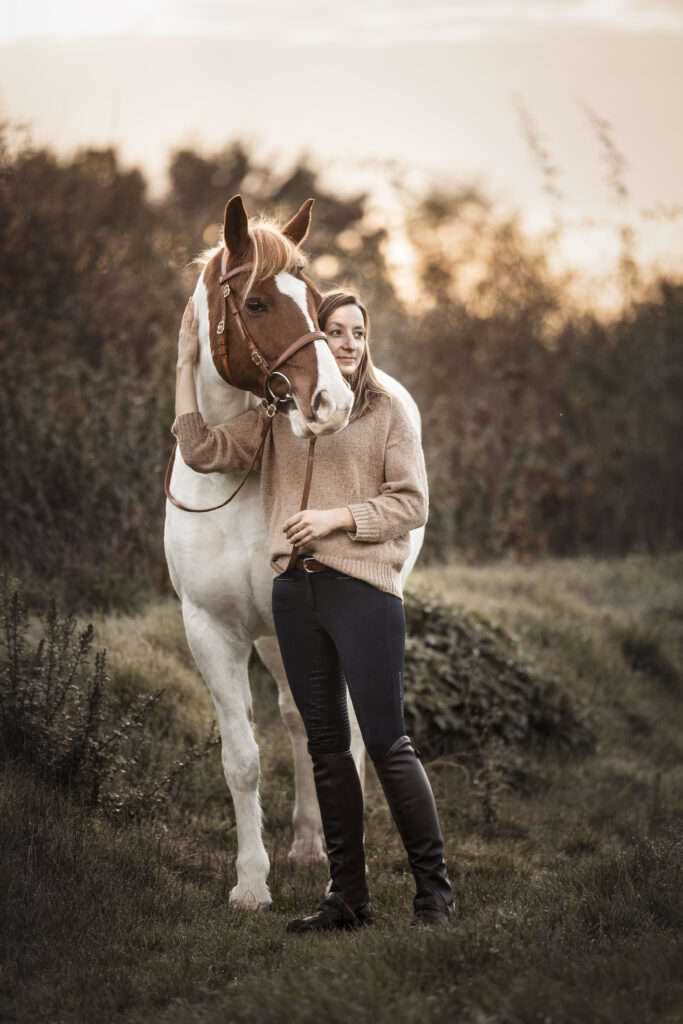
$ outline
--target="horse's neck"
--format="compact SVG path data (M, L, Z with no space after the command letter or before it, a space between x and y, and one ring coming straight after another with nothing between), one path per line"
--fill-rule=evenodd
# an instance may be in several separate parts
M210 374L206 372L206 361L201 358L195 366L195 380L199 410L208 425L213 426L224 422L255 406L258 400L252 394L233 387L220 380L211 379ZM210 367L215 379L215 371Z
M208 313L203 324L200 319L199 342L199 358L195 364L195 382L199 409L208 425L213 426L224 422L255 406L258 402L257 398L252 394L229 385L219 377L212 360L208 326Z

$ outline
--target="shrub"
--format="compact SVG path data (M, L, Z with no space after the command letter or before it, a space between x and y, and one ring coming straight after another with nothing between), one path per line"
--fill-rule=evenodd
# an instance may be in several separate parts
M587 749L591 744L591 731L586 710L571 700L557 679L544 678L516 638L473 614L463 614L452 604L439 600L428 591L420 594L408 591L404 594L407 631L405 666L405 721L423 752L430 757L445 753L479 751L496 736L507 746L536 746L551 743L564 750Z
M149 750L154 730L154 713L164 691L140 695L128 708L116 707L107 694L106 649L93 652L94 632L92 623L79 630L73 614L59 615L55 600L51 599L41 622L42 632L36 644L29 643L29 619L19 585L4 566L0 578L1 675L0 692L0 743L5 757L20 762L61 790L67 790L88 807L99 806L111 815L138 816L158 810L172 792L181 774L218 742L212 733L202 746L187 750L186 757L155 778L149 778Z

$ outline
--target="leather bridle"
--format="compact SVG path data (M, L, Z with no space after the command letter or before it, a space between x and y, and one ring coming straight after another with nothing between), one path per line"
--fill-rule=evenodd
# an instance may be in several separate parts
M261 369L266 378L265 385L266 393L265 398L270 398L272 402L283 404L294 400L288 378L277 370L297 351L308 344L317 340L326 340L326 335L320 331L308 332L291 343L270 365L259 350L248 332L229 282L235 276L253 269L253 263L243 264L227 272L227 251L224 247L222 255L220 282L223 302L222 317L216 329L217 339L211 343L212 358L217 371L226 382L234 386L230 370L227 352L227 327L229 310L242 340L248 347L252 361ZM288 394L283 398L279 398L272 392L271 381L275 374L286 382Z
M211 337L211 355L217 372L228 384L235 386L230 369L227 348L228 310L231 315L240 337L248 347L252 361L265 374L263 402L266 412L266 418L259 443L247 471L237 487L226 500L215 506L200 509L187 507L170 493L170 482L177 446L177 441L172 452L165 476L165 492L168 499L174 506L189 512L207 512L223 507L233 499L247 480L263 448L275 414L282 407L294 401L291 382L279 368L301 348L317 340L328 340L322 331L307 332L289 345L270 364L259 350L249 333L229 283L232 278L253 269L253 263L247 263L227 271L227 248L222 253L220 282L223 303L222 316L216 330L216 341ZM285 382L286 394L282 397L274 393L272 386L276 377Z

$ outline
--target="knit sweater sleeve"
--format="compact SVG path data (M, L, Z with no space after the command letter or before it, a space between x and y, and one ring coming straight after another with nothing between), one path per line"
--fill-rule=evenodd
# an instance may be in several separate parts
M428 485L421 440L400 399L392 396L391 416L384 456L384 482L380 487L379 495L366 501L348 506L354 519L356 532L347 534L355 541L377 543L393 539L425 524L428 516Z
M174 421L170 430L177 439L183 460L188 467L200 473L243 471L247 469L258 446L265 417L262 407L258 406L239 415L221 425L212 428L208 427L201 413L197 411L180 415ZM255 466L260 465L260 454Z

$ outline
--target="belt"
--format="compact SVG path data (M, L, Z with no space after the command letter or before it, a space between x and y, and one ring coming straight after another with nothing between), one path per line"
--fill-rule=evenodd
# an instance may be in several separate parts
M330 571L330 567L326 566L310 556L297 558L295 565L296 568L303 569L310 574L326 571Z

